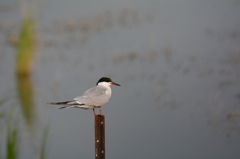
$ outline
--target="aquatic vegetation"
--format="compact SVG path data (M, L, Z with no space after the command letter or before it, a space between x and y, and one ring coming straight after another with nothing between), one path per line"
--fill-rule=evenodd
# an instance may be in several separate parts
M18 75L19 76L27 76L29 75L32 68L33 61L34 59L35 47L35 43L34 36L35 38L34 31L34 23L32 19L30 17L26 16L23 20L23 22L19 37L19 42L17 46L18 52L17 51L16 68L16 72Z
M18 96L20 103L22 111L23 116L27 125L30 126L34 123L36 115L35 112L34 104L33 97L34 99L34 94L32 82L29 76L17 76L17 86Z
M48 138L49 130L50 125L47 125L45 129L44 129L42 141L41 146L40 152L39 159L45 159L48 152L45 150L49 150L48 145L47 147L47 142Z
M4 148L0 150L0 158L9 159L17 159L21 158L21 154L20 153L23 149L22 147L24 142L21 142L22 140L23 135L22 130L25 130L20 128L21 126L21 122L19 122L19 115L18 110L14 109L10 109L10 110L6 109L2 110L6 115L3 120L7 121L5 126L3 125L1 133L6 136L6 140L2 142L0 142L0 148ZM48 144L49 125L47 125L44 129L44 131L39 132L40 137L39 144L35 158L36 157L40 159L46 159L47 154L49 149Z
M31 17L26 15L23 19L22 27L20 31L19 40L17 47L16 69L17 88L19 99L24 117L26 122L29 126L33 124L34 122L35 114L33 96L34 93L31 79L30 75L34 59L35 51L35 40L34 25L34 21L30 18Z
M19 138L19 131L16 125L17 124L11 123L11 120L8 124L7 137L6 144L7 150L6 148L7 153L6 151L6 157L4 158L9 159L17 159L19 155L19 143L20 145Z

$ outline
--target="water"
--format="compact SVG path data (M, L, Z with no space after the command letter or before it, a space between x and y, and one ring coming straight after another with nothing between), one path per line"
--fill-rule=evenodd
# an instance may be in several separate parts
M239 25L240 4L238 0L226 1L185 1L117 2L86 2L68 1L39 1L36 13L38 40L38 49L31 77L34 88L34 103L37 122L34 126L36 138L23 126L21 143L24 147L19 158L36 158L38 152L42 134L46 125L50 124L48 139L48 153L47 158L94 158L94 120L92 111L74 109L58 110L58 106L47 105L46 103L68 100L80 95L87 89L94 86L98 79L104 76L110 77L117 83L121 84L121 88L112 86L113 95L109 103L102 108L106 118L106 158L113 158L234 158L239 158L240 128L239 124L240 118L237 114L240 110L239 91L240 34ZM1 48L0 71L1 75L0 82L2 96L9 94L16 102L14 70L15 53L12 45L5 45L9 36L2 29L1 34ZM10 23L17 26L10 33L17 32L20 20L18 3L13 2L8 5L14 8L3 12L2 24Z

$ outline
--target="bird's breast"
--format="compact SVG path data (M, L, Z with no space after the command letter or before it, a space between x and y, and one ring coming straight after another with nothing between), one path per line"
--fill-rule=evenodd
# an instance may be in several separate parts
M106 94L107 95L111 96L111 89L107 89L105 92Z

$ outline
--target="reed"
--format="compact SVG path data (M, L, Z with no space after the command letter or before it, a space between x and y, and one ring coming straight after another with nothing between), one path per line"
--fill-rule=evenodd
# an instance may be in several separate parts
M23 115L28 126L29 126L33 125L34 121L36 114L35 116L34 100L33 102L34 94L33 87L30 74L31 74L32 66L34 61L35 49L35 38L34 25L34 21L30 16L30 14L24 14L24 16L22 26L19 35L19 42L17 46L16 68L16 75L17 87L18 95L23 114Z
M46 158L48 151L46 150L49 150L47 143L48 139L49 129L50 125L47 125L45 129L44 129L42 141L41 146L39 157L39 159L46 159L47 157Z
M31 71L34 58L35 50L35 43L34 24L33 20L28 16L27 16L25 17L24 17L22 26L19 37L19 42L17 48L18 48L16 64L16 71L19 76L27 76L29 75Z
M19 158L19 143L20 145L19 138L19 131L17 127L16 123L11 122L12 120L10 119L8 123L7 133L6 148L7 148L6 151L6 157L4 158L9 159L15 159Z

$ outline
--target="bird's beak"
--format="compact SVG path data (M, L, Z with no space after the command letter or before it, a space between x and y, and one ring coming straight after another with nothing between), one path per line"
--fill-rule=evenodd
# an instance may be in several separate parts
M112 85L120 86L121 85L114 82L111 82L111 86Z

